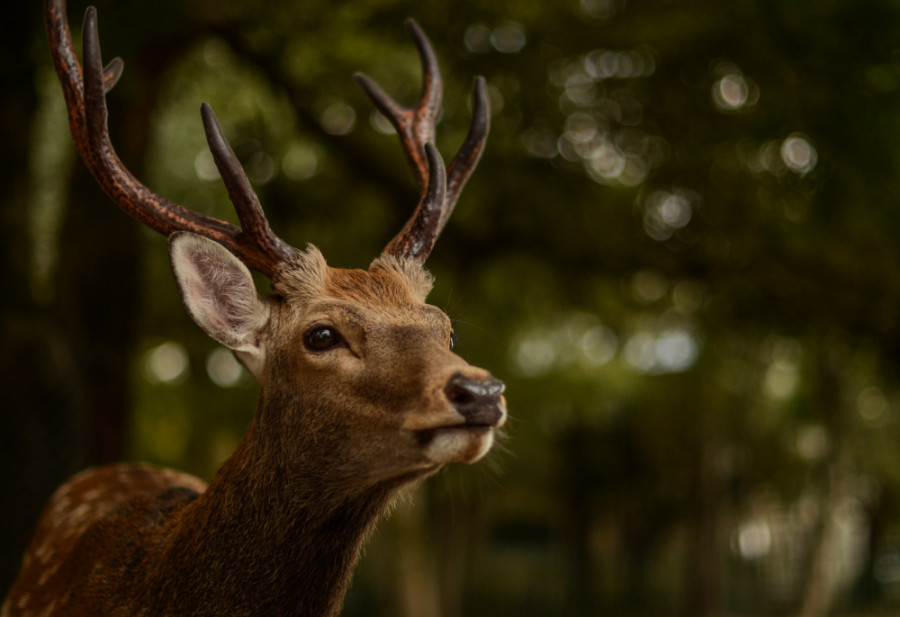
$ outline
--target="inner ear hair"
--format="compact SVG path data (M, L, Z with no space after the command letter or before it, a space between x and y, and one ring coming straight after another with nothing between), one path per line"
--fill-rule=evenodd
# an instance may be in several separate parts
M192 318L208 335L236 352L254 353L259 347L258 334L269 318L269 307L259 296L248 268L227 249L213 240L187 232L179 232L171 236L169 241L171 262L183 301Z

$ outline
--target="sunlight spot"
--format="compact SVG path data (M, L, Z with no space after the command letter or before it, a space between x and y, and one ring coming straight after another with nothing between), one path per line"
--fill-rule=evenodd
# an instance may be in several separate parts
M661 299L668 292L669 286L663 274L657 271L645 269L637 272L632 279L632 287L635 297L639 300L645 303L652 303Z
M799 374L797 366L793 362L780 358L773 361L765 373L763 388L767 396L776 400L785 400L791 397L795 391L799 381Z
M509 21L502 24L494 30L490 37L490 40L494 48L501 53L517 53L522 50L526 43L526 36L524 27L517 22Z
M880 389L876 387L870 387L863 390L858 397L857 402L857 411L869 427L881 427L887 422L890 409L890 404Z
M731 111L740 109L748 102L749 94L749 87L746 80L742 75L736 74L730 74L724 76L715 83L713 87L713 100L717 107L721 110Z
M535 335L523 338L515 347L514 360L521 373L527 377L536 377L547 373L552 367L556 359L556 352L549 338Z
M612 18L617 12L617 8L615 0L580 0L579 4L582 12L589 17L600 20L604 20Z
M830 439L827 430L820 425L811 424L803 427L797 433L795 444L796 450L798 455L805 460L813 462L821 460L826 456L830 448Z
M375 131L382 134L387 135L395 134L396 130L390 121L390 120L377 110L373 110L369 117L370 124Z
M651 333L643 331L631 337L626 343L623 352L626 363L638 370L642 372L648 373L652 371L656 359L655 350L655 339Z
M220 179L220 175L210 151L206 147L198 152L194 159L194 169L196 174L199 179L207 181L214 181Z
M571 113L566 119L566 138L575 143L586 143L593 139L598 133L598 127L597 122L594 117L587 113L582 111Z
M584 69L591 78L598 80L614 78L623 79L646 77L654 73L656 65L652 49L647 47L641 47L631 50L621 50L595 49L583 57Z
M645 180L649 170L646 161L641 157L628 154L624 158L624 164L617 178L619 183L625 186L634 187L640 185Z
M793 134L786 139L782 144L780 152L784 164L793 171L802 175L807 173L814 169L817 163L817 152L810 142L804 137L798 134Z
M781 157L779 153L780 147L779 142L770 140L761 145L758 154L758 167L771 173L777 173L779 168L783 170Z
M300 181L305 180L315 175L317 170L319 157L315 147L306 144L296 143L290 146L286 153L282 162L282 168L285 176L293 180Z
M344 135L349 133L353 130L356 119L356 113L353 107L343 102L338 102L332 104L326 108L320 117L320 123L323 129L328 133L332 135Z
M747 522L741 525L737 531L732 541L732 548L746 560L754 560L762 558L769 554L772 548L772 534L769 524L763 520Z
M692 194L679 189L672 192L660 190L652 192L644 204L644 230L652 238L659 241L668 240L677 230L685 227L692 219L693 207L690 198Z
M150 350L145 354L143 363L145 376L150 383L167 383L172 384L182 382L187 376L189 372L189 361L186 349L179 343L170 340Z
M240 363L235 359L231 351L223 347L219 347L211 352L207 358L206 365L207 374L213 383L223 388L230 388L238 385L244 374L244 370Z
M607 328L597 325L584 332L579 341L579 349L585 363L591 367L598 367L606 364L615 356L618 340L614 333Z
M536 327L522 333L513 343L510 349L512 362L519 373L526 377L540 377L555 369L566 371L577 369L590 372L600 368L609 363L615 356L618 346L618 338L614 332L602 324L595 314L584 312L575 312L553 320L554 325L547 327Z
M597 89L592 79L584 73L578 72L568 77L565 83L564 98L574 104L583 107L587 107L595 101L597 94Z
M467 49L474 53L486 53L492 50L491 35L491 30L483 24L478 23L470 26L466 29L464 36L464 43Z
M606 184L613 183L621 175L626 163L625 158L612 143L602 140L592 148L585 161L585 168L591 178L596 182ZM564 156L566 154L561 150Z
M551 159L557 156L559 152L557 144L557 135L552 131L545 128L534 127L525 131L520 138L523 146L529 155L536 158Z
M720 111L725 113L736 112L756 104L759 98L759 88L753 80L743 75L742 71L732 62L725 60L719 60L712 66L712 71L716 80L711 87L711 94L715 107Z
M640 372L651 374L661 374L681 372L688 370L695 364L699 354L699 347L695 338L687 329L680 327L672 327L659 332L654 332L646 330L640 331L628 340L623 351L625 362Z
M256 184L265 184L272 180L275 174L277 167L275 160L269 155L261 150L256 150L248 159L244 165L244 168L248 178Z
M698 353L697 343L687 331L680 329L673 329L664 332L656 339L655 346L656 363L659 371L664 372L681 372L687 370L695 363Z

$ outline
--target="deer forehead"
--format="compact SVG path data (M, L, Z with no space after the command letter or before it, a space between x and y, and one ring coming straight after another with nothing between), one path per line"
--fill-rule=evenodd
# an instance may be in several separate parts
M273 290L279 295L289 300L310 301L326 296L348 299L374 306L415 303L423 303L432 287L433 277L415 260L383 255L372 262L368 270L332 268L328 266L322 253L314 246L310 245L307 249L297 254L291 259L282 264L272 281Z
M317 248L311 246L285 265L273 280L273 291L305 319L326 316L360 324L405 325L415 325L441 331L449 329L449 320L442 310L424 303L432 285L432 277L420 264L412 260L383 256L375 260L367 270L334 268L329 266Z

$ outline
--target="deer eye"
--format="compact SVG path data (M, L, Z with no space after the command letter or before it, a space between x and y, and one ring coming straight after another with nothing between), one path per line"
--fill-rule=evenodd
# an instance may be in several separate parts
M455 332L451 331L449 341L449 349L452 350L456 347L458 340L457 336Z
M324 326L319 326L307 331L304 337L304 342L307 348L314 351L322 351L327 350L339 344L342 340L337 331L330 327Z

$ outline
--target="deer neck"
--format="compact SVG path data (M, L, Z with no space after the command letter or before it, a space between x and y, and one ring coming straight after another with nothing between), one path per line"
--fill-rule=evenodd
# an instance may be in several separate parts
M317 474L307 479L297 473L295 460L289 469L282 457L260 440L260 411L238 448L212 480L206 492L185 508L170 536L163 561L168 565L149 597L172 598L178 604L166 607L166 613L201 615L301 615L305 617L330 617L338 615L362 546L377 521L399 489L412 480L408 477L350 492L345 484L322 476L321 464ZM300 468L312 468L316 461L300 461ZM316 452L302 444L293 451ZM287 436L301 442L305 435Z

